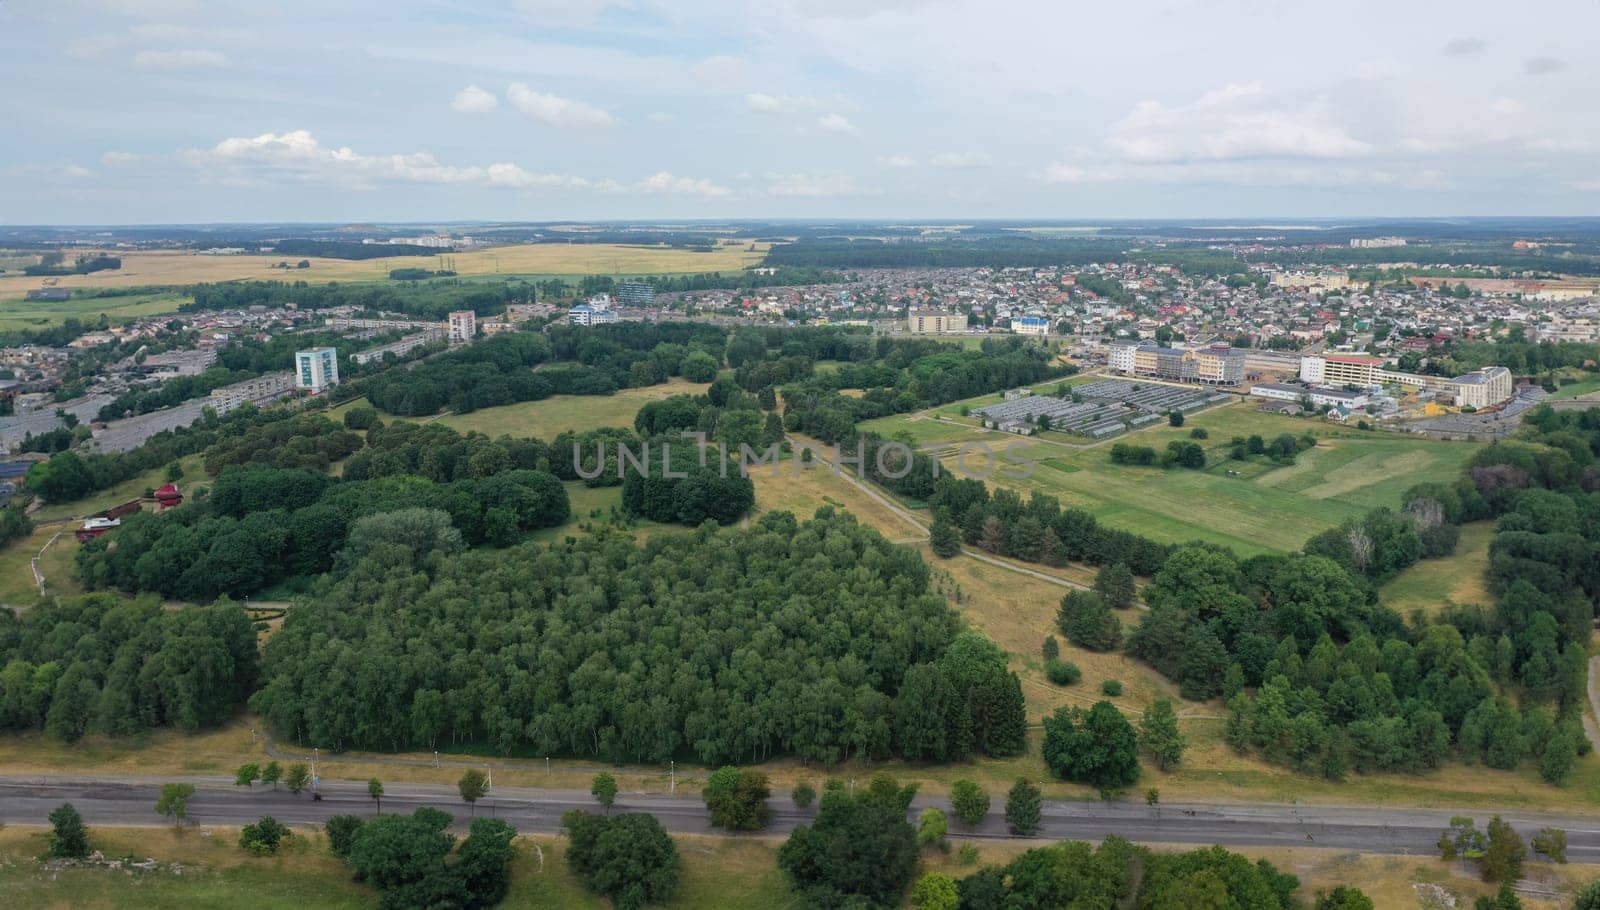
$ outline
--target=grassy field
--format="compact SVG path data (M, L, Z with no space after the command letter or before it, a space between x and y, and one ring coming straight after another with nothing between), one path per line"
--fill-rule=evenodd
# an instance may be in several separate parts
M353 882L347 866L328 853L325 835L315 829L299 828L274 857L251 857L238 848L236 829L176 832L166 828L91 828L91 846L111 857L153 858L164 865L159 871L137 872L90 867L49 870L37 859L47 846L43 827L14 827L0 831L0 900L13 907L131 908L200 907L222 910L233 908L370 907L376 902L373 891ZM1402 857L1313 849L1241 849L1246 856L1265 859L1301 879L1298 898L1308 905L1318 892L1342 884L1356 884L1383 909L1424 907L1418 888L1440 887L1467 906L1477 897L1494 891L1461 865L1427 857ZM780 839L676 836L683 869L677 891L667 907L718 910L758 907L782 910L801 907L775 862ZM563 856L565 840L551 835L519 837L504 908L606 908L610 904L587 891L570 872ZM977 842L978 863L964 866L954 853L923 850L921 872L939 871L963 878L984 864L1004 864L1039 841ZM1525 877L1568 892L1600 874L1600 867L1529 862ZM1552 910L1566 904L1523 897L1527 910ZM1152 845L1159 853L1193 849L1193 845Z
M904 416L870 422L867 427L889 435L904 431L919 443L940 446L946 466L957 467L953 452L962 444L981 444L1036 462L1031 478L1018 479L997 471L989 480L1028 493L1037 491L1057 496L1065 505L1085 508L1110 525L1174 544L1199 539L1231 546L1242 555L1294 549L1312 535L1379 506L1398 507L1403 490L1422 480L1455 477L1476 446L1349 429L1328 423L1264 414L1251 403L1240 402L1191 416L1183 428L1155 427L1128 434L1115 440L1162 449L1172 440L1189 439L1192 428L1205 427L1208 467L1200 471L1111 465L1108 442L1085 444L1083 440L1054 433L1025 439L984 430L949 407L940 410L944 418ZM1283 433L1316 435L1318 447L1300 454L1293 466L1276 466L1259 456L1241 464L1227 459L1230 438L1258 434L1268 439ZM970 469L982 471L985 460L975 452L967 459ZM962 403L974 407L992 400L994 396Z
M646 403L680 394L701 394L709 386L675 378L665 384L621 390L610 396L578 396L558 395L547 399L482 409L468 414L442 416L437 420L461 432L479 432L494 437L505 434L517 437L535 437L548 441L563 431L578 431L604 426L619 426L632 429L635 414Z
M166 466L161 466L83 499L71 502L43 506L33 517L37 520L86 516L141 496L146 489L153 489L166 483ZM202 454L195 454L178 459L184 473L177 483L186 494L199 486L209 485L212 479L204 470Z
M77 299L65 301L29 301L24 299L26 290L39 286L34 284L13 293L5 283L16 279L0 277L0 330L36 328L61 323L71 316L88 323L105 314L112 323L122 323L140 317L174 312L190 298L167 292ZM35 283L39 279L27 279Z
M1492 605L1493 599L1485 585L1485 572L1488 562L1488 547L1493 535L1493 525L1489 521L1464 525L1455 553L1446 558L1421 562L1403 572L1384 586L1379 593L1383 603L1406 616L1416 609L1428 613L1438 612L1446 603Z
M738 270L761 262L767 245L742 242L716 246L712 251L698 252L679 248L606 244L532 244L497 247L436 257L392 257L364 260L309 258L309 269L277 269L278 262L303 259L273 254L216 256L177 251L118 252L123 264L120 270L60 277L58 286L90 288L175 285L248 279L310 281L385 281L392 268L442 268L441 261L447 257L461 276L512 275L549 276L686 274ZM21 299L28 290L41 287L41 278L7 274L0 277L0 300Z

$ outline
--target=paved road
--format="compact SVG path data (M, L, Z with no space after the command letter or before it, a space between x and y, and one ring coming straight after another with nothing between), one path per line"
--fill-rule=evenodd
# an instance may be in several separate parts
M1139 842L1268 847L1314 847L1394 854L1430 854L1452 814L1471 814L1484 826L1490 813L1396 808L1299 806L1275 804L1235 805L1174 804L1151 808L1135 802L1045 802L1040 838L1097 840L1111 833ZM150 826L164 823L153 810L163 779L131 777L0 776L0 823L41 825L48 812L64 801L71 801L92 825ZM369 814L375 810L362 782L324 780L321 801L258 785L250 789L233 787L229 778L185 778L198 787L189 807L191 820L200 825L239 826L267 813L290 825L314 825L337 813ZM556 832L563 813L574 808L596 809L591 795L579 790L497 788L477 806L477 813L507 819L522 832ZM702 802L688 784L677 797L622 793L614 811L649 811L674 833L710 832ZM1600 863L1600 819L1505 813L1525 839L1546 825L1567 830L1571 862ZM434 805L466 821L469 812L451 787L395 783L386 785L384 812L408 812L420 805ZM812 817L784 799L773 799L774 817L770 833L783 834ZM989 817L975 830L953 822L953 833L963 837L1006 838L999 797ZM949 809L941 798L917 798L912 813L932 804Z

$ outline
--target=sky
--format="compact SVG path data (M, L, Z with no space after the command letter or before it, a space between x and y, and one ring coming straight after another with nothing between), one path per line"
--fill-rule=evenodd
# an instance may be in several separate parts
M1591 48L1600 17L1595 0L1382 0L1118 0L758 0L735 3L706 0L320 0L0 0L0 224L789 218L1133 218L1538 215L1600 215L1600 61Z

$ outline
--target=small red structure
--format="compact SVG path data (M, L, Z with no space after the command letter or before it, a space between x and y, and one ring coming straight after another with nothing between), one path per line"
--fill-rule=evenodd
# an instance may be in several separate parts
M170 482L158 488L154 492L158 513L182 504L183 497L176 484Z
M108 519L119 519L124 516L142 511L142 505L139 499L133 499L108 509L103 516Z

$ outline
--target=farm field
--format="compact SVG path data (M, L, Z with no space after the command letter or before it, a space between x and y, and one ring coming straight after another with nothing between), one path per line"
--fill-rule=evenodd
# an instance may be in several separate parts
M0 276L0 326L0 330L35 329L64 322L68 318L76 318L83 322L93 322L103 313L112 323L124 323L140 317L176 312L189 298L180 294L162 291L124 296L93 297L60 301L31 301L24 299L26 290L38 287L38 278L27 278L34 283L13 291L4 283L18 279Z
M548 276L688 274L736 270L759 263L764 258L767 245L742 242L699 252L679 248L604 244L526 244L447 254L459 275L515 275ZM111 288L243 280L344 281L386 281L390 269L413 267L441 269L440 257L404 256L362 260L310 258L308 269L278 269L278 262L302 259L277 254L220 256L174 251L117 252L123 262L120 270L60 277L58 287ZM7 274L0 277L0 300L22 299L28 291L42 286L39 277Z
M1405 616L1416 610L1431 614L1441 609L1446 603L1490 605L1494 599L1486 588L1485 573L1488 563L1488 549L1494 530L1492 522L1479 522L1463 526L1455 553L1446 558L1421 562L1406 570L1383 586L1380 592L1381 602Z
M478 432L494 437L504 434L516 437L535 437L548 442L563 431L578 431L605 426L633 427L634 416L645 403L681 394L702 394L709 386L673 378L665 384L620 390L612 396L579 396L559 395L546 399L482 409L468 414L453 414L435 418L440 422L463 433Z
M905 431L920 443L946 446L941 455L947 467L956 467L955 445L981 442L998 452L1010 448L1014 459L1031 459L1036 464L1030 477L1016 479L999 470L988 480L1026 494L1036 491L1057 496L1065 505L1086 508L1108 524L1170 543L1205 540L1232 547L1242 555L1292 550L1316 533L1380 506L1398 507L1404 490L1419 481L1455 477L1477 446L1344 428L1330 423L1263 414L1252 403L1240 402L1192 415L1183 428L1153 427L1094 444L1058 434L1024 438L981 429L971 419L904 416L873 421L866 426L888 436ZM1110 447L1118 441L1163 450L1171 440L1187 440L1193 428L1205 427L1208 467L1199 471L1114 465L1109 462ZM1236 436L1260 435L1269 440L1282 433L1316 436L1318 447L1301 453L1293 466L1276 466L1259 456L1242 463L1228 460L1229 441ZM983 458L974 452L967 463L981 472ZM993 397L962 403L975 406Z

